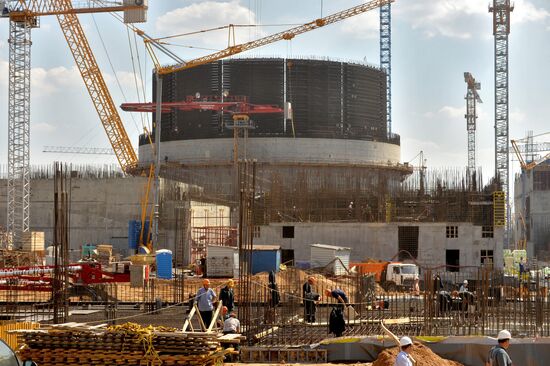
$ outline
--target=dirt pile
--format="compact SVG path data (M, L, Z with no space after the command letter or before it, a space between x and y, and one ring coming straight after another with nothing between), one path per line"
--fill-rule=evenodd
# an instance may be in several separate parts
M455 361L447 360L442 358L433 352L427 347L415 341L411 355L417 362L416 366L463 366L462 364ZM393 366L400 350L396 346L385 350L380 353L377 359L373 364L373 366Z

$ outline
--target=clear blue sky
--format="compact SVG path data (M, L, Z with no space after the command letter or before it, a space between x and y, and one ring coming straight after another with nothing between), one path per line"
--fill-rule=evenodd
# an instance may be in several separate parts
M488 11L488 0L397 0L393 6L393 130L402 136L402 160L407 161L423 149L429 167L459 167L467 164L466 141L464 70L471 72L482 85L480 94L484 102L480 109L478 124L478 162L488 177L494 169L493 39L491 15ZM110 147L54 17L42 17L40 29L33 30L32 62L31 163L42 164L61 159L72 162L115 162L114 158L46 154L41 152L44 145L100 147ZM257 0L206 1L176 0L166 1L150 0L149 22L137 25L153 36L165 36L229 24L261 24L265 26L240 30L237 34L237 41L246 41L286 28L268 26L269 24L300 23L361 3L356 0L320 0L280 1ZM548 42L550 35L550 3L546 0L515 0L510 39L510 137L521 138L528 129L538 133L549 131L547 118L550 114L550 48ZM290 43L282 42L253 51L245 55L308 56L327 56L340 59L365 60L378 65L378 10L297 37ZM138 101L126 28L108 14L84 15L80 18L117 105L125 101L114 76L118 77L128 101ZM7 163L7 122L8 28L6 19L1 19L0 27L0 164ZM227 32L221 31L174 40L180 44L221 50L227 43ZM149 100L150 91L151 63L144 51L143 43L138 38L139 61ZM138 115L131 116L121 111L125 125L136 147L138 135L141 131L142 117ZM174 46L174 51L187 60L210 52Z

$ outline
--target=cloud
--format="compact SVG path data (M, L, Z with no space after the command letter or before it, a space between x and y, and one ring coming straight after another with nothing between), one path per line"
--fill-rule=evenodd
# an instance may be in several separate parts
M526 113L517 108L515 108L511 111L510 112L509 119L511 123L522 123L527 121L527 117Z
M443 106L437 112L429 111L424 113L423 116L428 119L442 118L455 119L459 118L463 118L465 111L464 112L465 107Z
M34 132L51 132L55 130L57 128L56 127L48 123L44 122L39 122L41 123L33 123L31 127L31 130Z
M6 61L2 59L0 59L0 75L3 75L3 77L0 77L0 86L7 86L8 84L8 79L7 75L9 74L9 63Z
M76 66L69 68L61 66L48 69L38 67L31 70L31 92L33 96L47 95L53 93L64 91L75 87L84 88L84 86L79 72Z
M436 1L430 0L412 0L394 5L395 15L409 23L413 29L423 32L426 37L430 38L438 36L459 39L470 39L481 36L488 39L492 37L491 29L492 17L488 10L487 3L479 0L440 0ZM550 18L550 12L542 8L538 8L529 0L516 0L514 10L511 16L512 25L545 21Z
M233 0L228 2L216 1L203 1L191 4L187 6L175 9L164 14L158 17L155 24L157 31L164 35L170 35L186 33L223 26L230 24L256 24L256 17L248 8L240 4L240 0ZM227 47L228 37L228 32L226 28L224 30L202 33L195 35L178 38L172 41L182 44L199 46L217 49L222 49ZM237 43L248 41L247 36L249 33L247 28L238 28L235 30Z
M352 36L358 39L377 39L379 36L379 25L380 21L378 12L372 11L367 13L347 19L340 25L342 32Z

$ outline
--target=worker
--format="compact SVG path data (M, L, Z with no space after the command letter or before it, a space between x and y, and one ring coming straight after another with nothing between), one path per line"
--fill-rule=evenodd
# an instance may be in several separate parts
M459 292L466 292L470 291L468 289L468 281L466 280L464 280L462 285L460 287Z
M414 278L414 282L413 284L412 291L411 291L413 296L418 296L420 295L419 278L417 274Z
M197 304L200 315L206 327L208 328L211 322L214 308L214 302L216 301L217 297L213 289L209 288L210 286L210 281L207 279L203 279L203 286L197 292L195 299L195 303Z
M304 314L304 321L308 323L315 323L316 307L316 303L320 298L319 294L313 292L313 287L316 281L315 277L310 276L307 281L303 286L303 292Z
M340 303L342 307L345 306L349 305L349 300L346 294L343 290L337 288L337 289L332 290L328 289L325 290L325 294L327 297L331 297L337 300L338 300L339 305Z
M240 332L240 321L237 319L235 311L231 312L228 318L224 321L223 334L235 334Z
M397 356L394 366L413 366L412 358L410 354L413 348L413 343L410 337L404 336L399 341L399 343L401 350Z
M233 291L234 285L235 285L234 280L230 279L227 283L227 285L220 290L220 295L219 297L222 302L223 305L227 307L228 311L228 314L232 312L234 308L234 289Z
M511 334L508 330L501 330L498 334L497 338L498 342L498 345L492 348L489 352L488 358L485 366L512 366L512 361L510 357L507 352L510 344Z

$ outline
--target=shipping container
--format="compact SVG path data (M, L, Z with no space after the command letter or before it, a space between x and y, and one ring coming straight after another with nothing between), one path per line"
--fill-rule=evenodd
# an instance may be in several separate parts
M330 273L337 275L344 275L348 273L350 260L351 250L350 248L323 244L312 244L310 247L310 260L312 268L318 268L323 267Z
M254 245L252 255L252 273L255 274L262 272L278 272L280 267L281 261L281 250L280 246L276 245Z
M236 278L239 276L239 259L238 248L234 247L225 246L207 245L207 255L206 259L207 277Z

